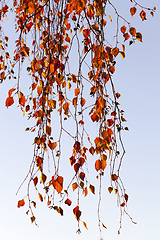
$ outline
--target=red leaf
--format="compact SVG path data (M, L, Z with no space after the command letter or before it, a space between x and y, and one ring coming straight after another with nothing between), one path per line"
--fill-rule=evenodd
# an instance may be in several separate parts
M37 185L38 181L38 177L36 176L33 180L35 187Z
M114 121L113 119L109 119L108 118L107 123L109 127L113 125Z
M124 207L125 206L125 202L124 202L119 206Z
M124 196L124 197L127 203L129 197L126 193Z
M66 199L65 201L65 205L66 203L69 207L72 203L73 202L69 199Z

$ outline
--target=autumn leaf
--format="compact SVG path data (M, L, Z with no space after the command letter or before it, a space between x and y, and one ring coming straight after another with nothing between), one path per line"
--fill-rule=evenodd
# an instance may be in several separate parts
M25 205L25 203L24 199L20 200L19 199L17 207L19 208Z
M79 176L81 180L83 180L84 182L85 174L84 172L80 172Z
M63 189L63 177L62 176L58 176L54 181L54 175L52 178L52 183L54 188L55 188L59 195L59 192L60 194Z
M64 203L68 205L69 207L72 203L72 201L70 199L66 199Z
M30 218L32 223L34 222L36 218L34 217L36 216L33 216Z
M72 184L72 186L73 192L78 186L78 184L76 182Z
M115 71L115 67L114 66L110 66L109 69L109 71L113 74Z
M95 152L95 151L94 147L91 147L89 150L89 151L93 156Z
M41 180L43 184L44 184L47 178L47 177L43 172L41 175Z
M80 88L77 88L73 91L75 91L75 96L77 96L80 92Z
M51 133L51 127L50 126L46 126L46 132L50 137Z
M22 92L19 92L19 104L24 107L25 105L26 99Z
M134 7L130 8L131 17L132 16L136 13L137 10L136 7Z
M39 193L38 192L38 196L41 202L43 202L43 198L41 194Z
M116 57L118 55L119 51L120 50L116 47L111 50L111 54L115 56Z
M83 97L82 97L80 101L81 106L83 107L85 105L86 101Z
M142 10L140 13L140 18L141 16L142 21L147 20L146 17L146 12Z
M36 176L33 180L35 187L37 185L38 181L38 177Z
M87 224L84 222L83 223L84 227L88 230Z
M121 30L122 33L125 33L126 31L126 26L123 25L120 30Z
M95 187L94 186L90 184L89 188L92 193L95 194Z
M8 97L6 100L6 107L8 108L10 106L14 103L14 101L13 97Z
M77 164L74 164L74 169L76 173L78 172L81 165L79 163L75 163Z
M125 202L124 202L119 206L124 207L125 206Z
M136 34L136 29L133 27L132 26L129 30L130 34L133 36L137 35Z
M88 191L87 187L85 187L84 192L84 196L86 197L88 193Z
M129 198L127 194L125 194L124 197L126 201L127 202L128 202L128 198Z
M139 32L136 33L136 38L138 41L142 42L142 34Z
M63 210L60 206L57 211L59 213L60 213L61 216L63 216Z
M116 181L118 178L119 177L115 174L112 174L111 177L112 181Z
M109 194L110 193L113 191L113 187L108 187Z

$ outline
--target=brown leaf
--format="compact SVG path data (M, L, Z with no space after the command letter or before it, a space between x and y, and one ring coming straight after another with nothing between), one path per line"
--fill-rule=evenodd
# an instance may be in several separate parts
M41 175L41 180L43 184L44 184L47 178L47 177L43 172Z
M43 202L43 198L41 194L39 193L38 192L38 196L41 202Z
M90 184L89 188L92 193L95 194L95 187L94 186Z

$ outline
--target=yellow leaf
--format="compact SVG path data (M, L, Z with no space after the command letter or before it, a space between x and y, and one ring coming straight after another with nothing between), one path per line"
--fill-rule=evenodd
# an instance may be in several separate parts
M84 227L88 230L87 224L84 222L83 223Z
M112 23L112 19L110 15L108 15L109 18Z
M120 56L122 57L123 60L125 57L125 53L124 52L120 52Z

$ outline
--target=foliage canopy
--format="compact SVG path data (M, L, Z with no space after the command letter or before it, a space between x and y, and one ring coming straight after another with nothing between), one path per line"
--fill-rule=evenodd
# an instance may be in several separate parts
M94 164L96 176L99 181L98 224L101 232L101 226L105 227L100 218L101 188L101 182L108 162L110 170L110 185L107 189L109 193L115 192L120 210L120 224L118 233L120 233L123 212L127 214L134 224L126 209L128 197L120 175L120 170L125 150L121 136L122 131L129 129L125 124L124 111L120 109L119 99L122 95L115 90L113 78L116 67L117 56L120 55L122 59L125 58L125 44L131 45L138 41L142 42L142 34L133 27L130 22L120 15L116 6L109 0L27 0L13 1L13 7L9 7L4 0L0 0L1 35L0 46L1 51L0 60L0 83L8 79L14 79L13 88L9 89L7 98L5 103L7 108L14 104L16 96L18 100L18 106L29 119L34 119L35 123L32 127L27 127L26 131L35 132L33 157L29 171L24 181L28 181L27 194L23 199L18 201L18 208L28 204L28 209L26 213L30 216L31 222L36 224L36 219L34 212L35 202L30 194L30 189L33 185L41 202L46 198L48 207L63 215L63 208L62 203L71 206L70 191L75 192L77 197L77 205L71 208L78 223L78 234L80 230L80 220L87 229L87 224L81 220L82 212L80 202L80 195L87 196L89 189L93 195L97 192L95 188L88 178L87 159L90 155L96 155L97 159ZM65 183L65 176L60 175L63 167L63 161L61 154L64 148L62 142L65 133L72 139L72 146L66 146L71 149L70 164L73 169L73 174L69 183ZM3 23L5 17L9 16L11 12L15 15L15 29L17 37L13 54L7 50L10 37L5 35ZM142 21L146 20L148 11L153 16L156 9L142 6L135 0L130 0L131 4L129 11L132 17L137 13ZM108 22L113 23L108 9L114 9L116 20L114 45L109 43L107 36L107 30ZM31 80L31 84L26 93L21 89L22 65L27 66L26 70ZM87 128L87 122L94 123L97 130L97 135L91 138ZM54 117L59 117L59 132L54 131L55 125ZM50 168L51 174L47 170L47 157L52 164ZM72 67L73 52L77 62L76 67ZM54 203L58 196L59 205ZM40 183L44 184L42 190L40 187Z

